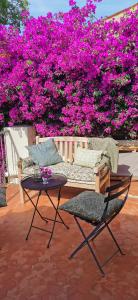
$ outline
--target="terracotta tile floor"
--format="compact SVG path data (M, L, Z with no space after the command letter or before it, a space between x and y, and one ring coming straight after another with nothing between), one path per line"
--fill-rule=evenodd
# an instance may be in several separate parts
M83 299L88 300L120 300L129 300L138 299L138 198L129 198L121 213L112 224L112 228L116 235L120 244L126 255L122 257L118 253L104 268L106 275L104 278L100 274L87 248L84 248L73 260L68 260L69 255L82 238L71 216L62 212L62 216L70 227L70 230L66 230L63 225L57 224L54 237L50 249L45 248L50 234L33 229L27 242L25 238L30 222L32 214L32 208L31 203L27 202L24 206L19 203L18 185L10 185L7 191L8 207L0 209L0 300L43 300L79 300ZM95 240L95 247L101 261L116 249L106 230ZM68 188L64 188L62 192L62 203L81 191L80 190ZM45 203L47 207L47 213L52 216L53 209L49 204L46 198L42 197L40 203L41 211L45 213ZM130 191L131 195L138 195L138 182L134 182ZM39 226L42 222L37 215L36 221ZM89 226L85 226L86 232ZM51 194L55 198L56 194Z

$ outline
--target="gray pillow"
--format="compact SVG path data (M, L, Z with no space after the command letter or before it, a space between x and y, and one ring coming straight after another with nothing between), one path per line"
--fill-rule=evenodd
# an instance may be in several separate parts
M56 164L63 161L61 156L60 156L58 152L55 144L53 139L48 139L46 142L40 143L36 145L28 146L27 148L29 152L29 155L32 159L34 163L39 165L40 166L48 166Z
M6 197L6 187L0 187L0 207L2 207L7 206Z

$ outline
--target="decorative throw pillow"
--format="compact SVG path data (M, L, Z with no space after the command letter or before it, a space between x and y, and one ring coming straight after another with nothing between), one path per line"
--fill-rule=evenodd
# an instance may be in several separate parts
M4 207L7 206L6 197L6 187L0 187L0 207Z
M76 150L74 157L74 164L87 167L93 168L97 163L101 161L103 151L95 150L91 150L84 148L78 147Z
M48 139L46 142L37 144L37 145L28 146L27 148L29 152L29 156L32 158L34 163L39 165L40 166L47 166L56 164L62 161L63 161L61 156L60 156L58 152L55 144L53 140L54 139Z

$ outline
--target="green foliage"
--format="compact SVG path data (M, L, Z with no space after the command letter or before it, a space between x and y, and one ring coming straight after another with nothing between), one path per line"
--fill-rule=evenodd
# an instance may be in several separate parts
M22 11L27 10L28 8L28 0L0 0L0 24L9 25L13 25L17 27L18 28L20 28L22 23L22 17L21 15Z

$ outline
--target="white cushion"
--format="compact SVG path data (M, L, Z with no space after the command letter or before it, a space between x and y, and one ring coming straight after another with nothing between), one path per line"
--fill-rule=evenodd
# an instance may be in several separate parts
M96 164L101 161L103 151L97 150L92 150L84 148L78 147L76 150L74 157L74 164L78 165L92 168L95 167Z

